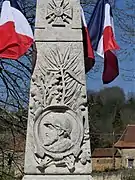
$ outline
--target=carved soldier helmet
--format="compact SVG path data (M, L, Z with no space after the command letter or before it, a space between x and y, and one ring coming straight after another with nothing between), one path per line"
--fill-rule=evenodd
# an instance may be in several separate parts
M68 137L69 136L72 130L72 127L69 119L68 118L63 116L64 117L58 118L56 116L55 123L55 127L63 130L67 133Z
M63 130L64 131L66 135L70 136L70 134L72 130L72 125L70 121L66 115L61 113L54 113L52 112L50 117L46 119L45 120L44 124L50 124L54 127L59 130Z

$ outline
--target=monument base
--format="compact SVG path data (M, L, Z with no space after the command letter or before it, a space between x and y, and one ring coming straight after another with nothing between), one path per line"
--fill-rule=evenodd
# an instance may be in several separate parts
M23 180L93 180L92 176L88 175L25 175L23 178Z

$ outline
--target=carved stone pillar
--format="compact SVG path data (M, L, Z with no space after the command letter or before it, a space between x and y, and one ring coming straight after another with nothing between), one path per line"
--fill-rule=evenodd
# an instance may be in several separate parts
M84 60L82 36L82 30L80 8L80 4L79 0L37 0L37 6L35 36L37 51L37 60L34 72L32 76L31 84L30 99L27 134L25 160L25 174L23 180L61 180L65 179L67 180L71 179L76 180L80 179L83 180L91 180L91 157L89 131L88 121L87 102L85 80Z

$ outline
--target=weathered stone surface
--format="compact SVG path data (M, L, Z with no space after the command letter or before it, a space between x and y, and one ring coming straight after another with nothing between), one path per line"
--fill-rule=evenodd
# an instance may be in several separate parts
M58 40L59 38L60 37L61 37L61 41L70 42L74 41L74 42L80 41L78 42L82 41L82 30L80 29L74 30L76 29L68 29L65 31L63 27L59 29L59 31L56 30L58 29L53 29L51 26L50 28L42 29L36 28L35 33L36 38L36 42L48 42L46 41L51 42L51 41L53 42ZM74 40L73 39L74 36Z
M82 25L81 26L80 11L80 1L78 0L65 0L61 1L57 0L51 1L53 0L49 0L43 1L45 0L39 0L41 1L37 1L36 20L36 27L41 28L54 27L59 27L57 28L63 27L77 29L81 29Z
M37 43L38 53L38 63L35 68L35 71L32 77L31 88L30 107L28 127L28 141L30 144L26 150L27 157L26 158L25 172L28 173L65 173L71 172L72 173L90 173L90 143L88 126L87 111L86 102L87 104L85 85L84 68L84 64L82 60L83 54L82 43L65 43L61 42L55 43L50 43ZM54 129L51 131L52 127ZM58 128L63 129L59 130Z
M89 175L53 175L55 176L47 175L36 175L38 176L32 175L27 175L22 179L25 180L93 180L93 178Z
M37 50L37 60L34 72L32 76L31 84L29 112L27 134L26 148L25 165L25 174L38 174L34 176L25 176L23 180L30 178L34 180L39 178L42 180L44 177L50 180L54 177L58 178L55 176L38 176L41 174L75 174L75 176L64 176L67 180L70 177L74 179L78 176L76 174L91 174L91 159L90 142L88 120L86 88L85 83L84 58L83 50L81 18L80 11L80 5L78 0L38 0L37 5L37 11L35 35ZM82 176L81 179L87 180L91 176ZM63 176L57 177L62 180Z

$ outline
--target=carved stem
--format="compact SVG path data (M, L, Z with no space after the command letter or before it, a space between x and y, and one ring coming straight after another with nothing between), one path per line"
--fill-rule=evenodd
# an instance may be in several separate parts
M46 106L46 86L44 84L44 98L43 96L44 100L44 106Z
M62 74L62 80L63 92L62 96L61 103L64 104L65 90L65 82L63 70L62 66L60 66L61 76Z

